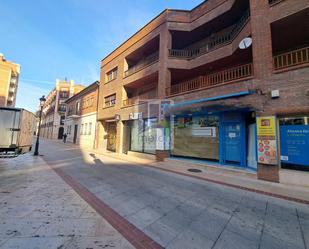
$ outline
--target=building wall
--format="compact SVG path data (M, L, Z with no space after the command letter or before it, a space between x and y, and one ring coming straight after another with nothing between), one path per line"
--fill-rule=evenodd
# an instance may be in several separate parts
M157 80L157 98L162 99L168 99L175 103L187 102L198 99L209 98L244 92L248 92L247 96L225 98L204 104L205 108L209 105L226 106L226 110L233 107L240 108L246 108L254 113L251 115L262 116L275 115L279 117L293 115L309 115L309 72L308 63L298 66L279 71L274 69L273 52L273 40L271 26L274 22L305 11L309 11L309 3L301 0L284 0L272 5L267 1L249 0L250 12L250 19L232 42L206 54L190 59L169 57L169 51L172 47L173 31L191 31L200 26L212 21L220 15L222 19L227 18L227 12L232 10L239 1L210 0L203 3L191 11L180 11L166 10L101 61L101 84L99 94L98 115L99 125L97 142L101 150L106 150L106 144L108 135L107 122L116 121L117 114L121 117L117 124L117 144L116 153L124 152L124 136L128 132L122 121L127 120L130 113L139 112L148 112L141 106L124 107L121 102L127 97L124 89L128 87L138 87L149 82L149 78ZM247 49L253 68L253 75L245 79L204 89L194 90L171 97L166 95L166 88L171 86L173 75L180 71L195 70L198 77L198 71L213 69L213 71L220 70L226 66L233 66L242 61L238 47L241 40L248 36L252 37L252 46ZM142 49L153 39L159 35L159 60L134 74L126 77L122 74L126 67L125 59L136 51ZM260 164L258 168L258 178L273 181L279 181L279 171L280 165L268 166ZM104 108L104 97L116 93L116 102L115 106ZM118 78L110 82L106 82L106 73L118 65ZM279 90L279 98L271 98L271 90ZM192 104L191 109L200 108L203 104Z
M15 107L16 99L18 84L18 80L20 72L20 65L11 62L6 60L2 54L0 54L0 106L2 106Z
M65 127L65 132L67 135L67 142L73 143L74 141L74 128L76 124L78 127L76 144L80 145L81 147L90 148L94 148L95 146L96 124L97 114L96 112L92 113L86 114L78 118L69 118L66 120ZM89 129L89 125L91 122L91 129ZM87 131L85 128L86 123L87 125ZM83 127L83 133L81 130L82 125Z
M65 104L65 101L71 97L75 94L81 91L85 87L81 85L76 85L73 80L68 81L64 80L57 80L54 89L50 91L46 98L46 102L43 108L43 112L44 114L42 120L42 136L49 139L58 139L59 128L63 128L64 131L64 124L65 123L61 124L61 116L65 117L65 110L61 111L60 108L61 104ZM61 95L62 92L68 92L67 96L63 97Z

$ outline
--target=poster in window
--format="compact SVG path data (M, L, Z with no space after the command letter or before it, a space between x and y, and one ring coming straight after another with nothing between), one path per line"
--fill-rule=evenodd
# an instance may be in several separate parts
M259 163L271 165L275 165L278 163L277 152L276 131L276 119L273 115L269 117L257 117L257 135L258 161Z

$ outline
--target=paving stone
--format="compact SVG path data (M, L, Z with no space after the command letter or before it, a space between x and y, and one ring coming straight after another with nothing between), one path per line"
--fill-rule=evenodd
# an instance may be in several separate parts
M128 249L133 249L134 247L128 242L126 240L111 236L106 236L104 237L94 237L88 238L80 237L74 238L66 244L65 249L97 249L107 248Z
M181 232L179 228L176 229L159 221L157 221L146 227L143 231L154 240L160 244L161 246L166 247L168 244L170 242L178 236Z
M58 237L48 238L41 238L36 237L32 238L14 238L10 239L5 243L1 246L1 249L43 249L41 248L48 249L57 249L64 245L67 239L65 238Z
M286 240L282 240L274 237L269 234L266 232L264 232L261 240L260 249L305 249L305 247L301 245L300 246L296 245L293 243L287 242ZM289 239L292 241L294 241L293 237Z
M185 231L178 235L172 242L168 244L167 249L202 249L200 248L207 249L211 249L214 242L201 235L200 234L190 230L185 230Z
M154 209L151 207L147 207L143 209L128 217L128 220L134 224L136 226L141 229L143 229L157 220L163 216L163 214L155 209Z
M249 240L242 236L232 232L228 230L224 230L220 237L213 248L216 249L257 249L259 245L251 240Z
M213 241L217 240L218 237L223 230L225 226L229 219L228 217L224 217L211 213L208 211L204 211L200 216L196 217L194 221L190 224L190 228L191 230L201 234L209 239Z

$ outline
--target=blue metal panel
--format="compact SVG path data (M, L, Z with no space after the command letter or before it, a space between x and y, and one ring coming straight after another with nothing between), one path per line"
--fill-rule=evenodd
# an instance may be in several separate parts
M203 102L219 100L219 99L223 99L235 97L238 97L251 94L252 93L248 90L249 91L244 91L236 93L234 93L223 95L207 98L203 98L195 100L187 101L179 103L174 104L170 105L173 107L177 107L181 106L190 105Z
M281 162L283 163L301 165L305 166L309 166L309 125L285 125L280 127L280 134L281 156Z

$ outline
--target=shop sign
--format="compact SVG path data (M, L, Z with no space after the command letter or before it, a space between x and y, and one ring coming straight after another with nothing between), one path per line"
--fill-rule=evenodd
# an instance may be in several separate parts
M280 127L281 156L280 158L282 162L306 166L309 166L309 125L284 125Z
M275 116L271 116L267 117L257 117L257 139L258 145L257 143L258 151L258 162L264 164L276 165L278 163L277 152L276 130L276 120Z
M192 128L192 136L203 137L212 137L210 138L216 137L216 127L202 127L198 128Z
M142 119L142 113L130 113L129 116L129 120L135 120Z

